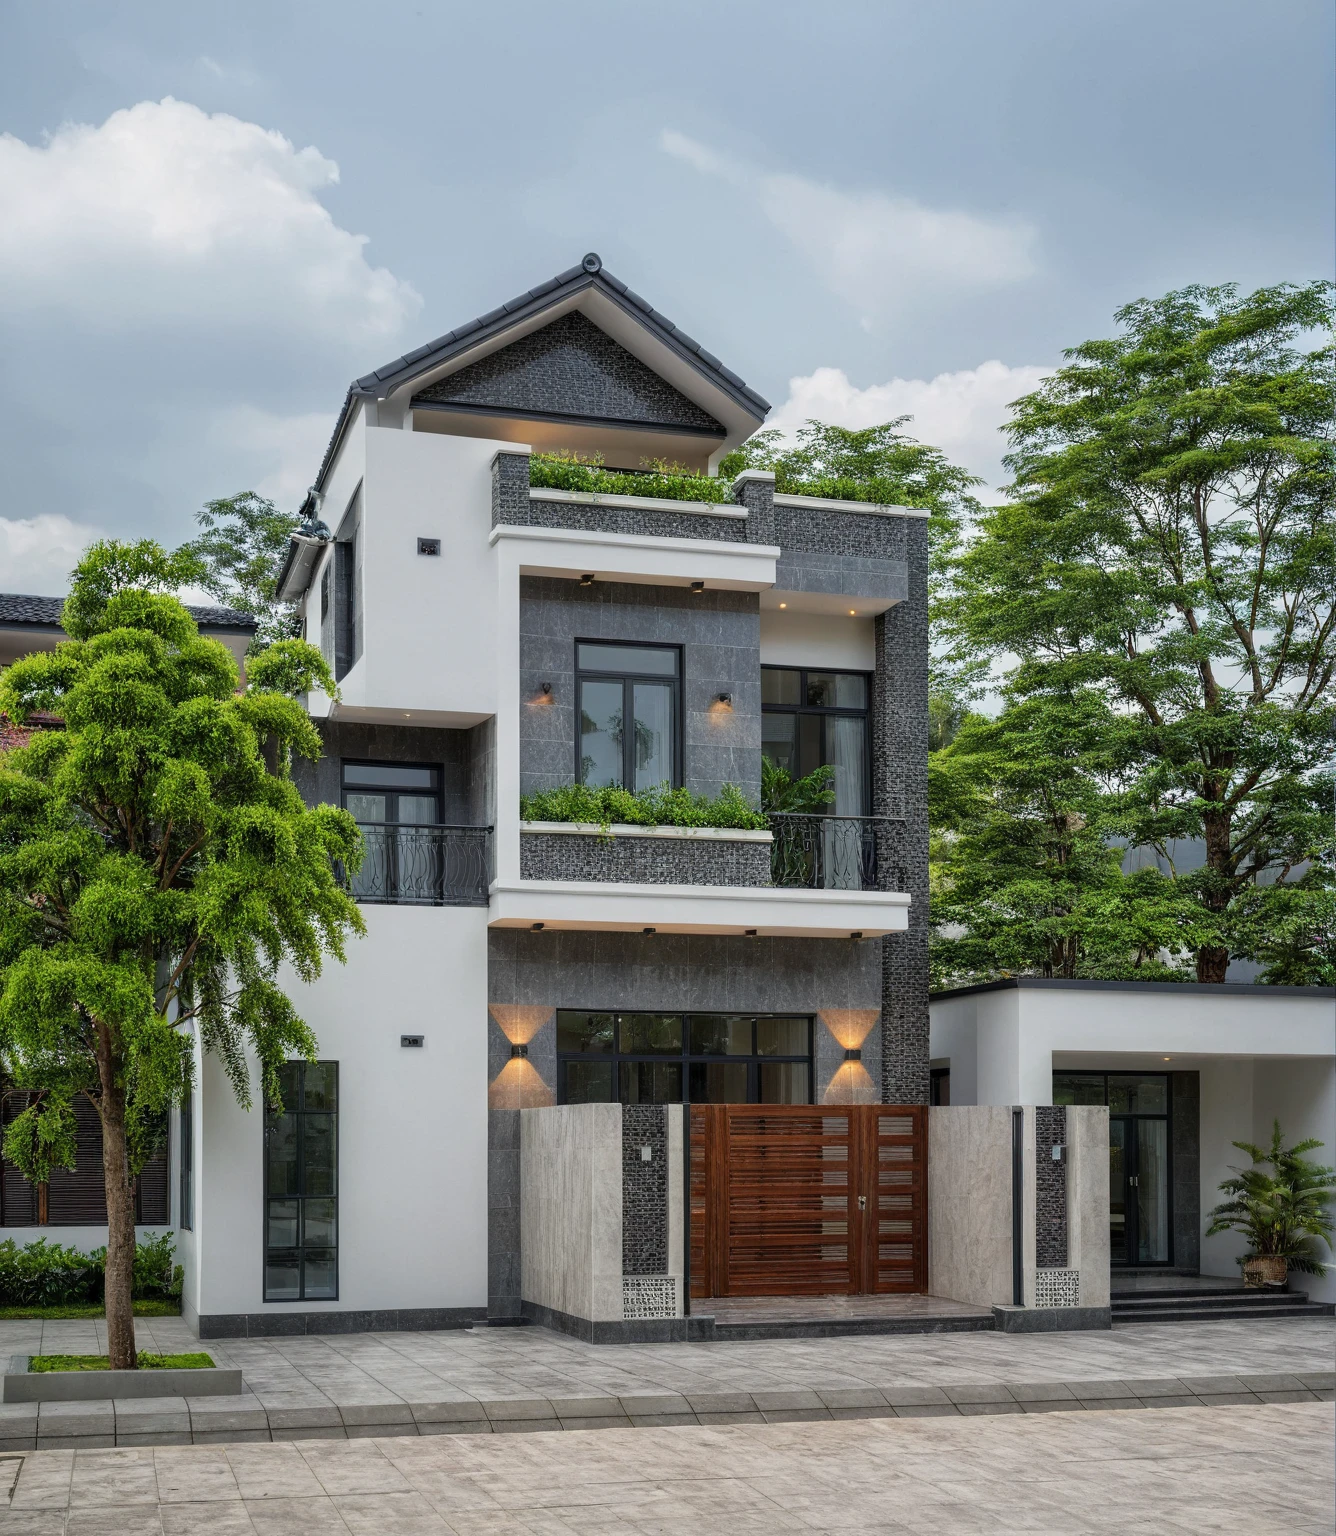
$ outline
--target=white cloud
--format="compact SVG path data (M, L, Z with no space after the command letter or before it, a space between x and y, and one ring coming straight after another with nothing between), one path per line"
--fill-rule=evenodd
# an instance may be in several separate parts
M877 191L851 191L792 174L766 173L723 155L675 130L664 130L659 139L661 150L705 175L717 177L750 192L765 217L807 259L829 290L855 307L867 328L926 299L1003 286L1034 274L1037 231L1021 218L987 218L961 210L929 207L914 200Z
M898 378L859 389L840 368L825 367L789 380L789 397L772 414L766 423L791 435L809 418L857 429L872 426L908 414L914 419L903 429L914 438L941 448L948 457L981 477L986 483L979 493L988 500L1009 477L1000 462L1007 445L998 429L1008 420L1008 403L1033 390L1051 369L1033 365L1010 366L992 359L972 369L940 374L931 379Z
M233 490L252 489L287 510L294 510L300 503L319 466L333 428L335 416L331 410L285 416L243 404L213 418L210 436L218 451L237 465L238 482Z
M9 316L57 311L98 332L122 333L146 327L319 337L333 328L355 342L386 342L417 314L422 302L411 286L365 260L366 239L338 227L318 196L338 180L338 166L311 146L299 150L282 135L223 113L210 115L190 104L169 98L114 112L102 125L66 124L39 145L0 135L0 291Z
M70 572L89 543L106 535L103 530L92 525L78 523L62 515L48 513L25 519L0 518L0 591L62 596L68 591Z

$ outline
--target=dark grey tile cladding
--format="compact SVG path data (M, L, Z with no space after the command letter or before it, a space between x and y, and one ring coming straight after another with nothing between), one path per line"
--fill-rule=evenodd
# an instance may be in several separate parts
M724 427L580 313L573 311L414 395L414 402L443 402L596 418L606 420L677 426L724 436Z
M680 513L632 507L531 498L526 523L531 526L626 534L641 536L741 543L746 541L746 520L699 513Z
M530 456L527 452L499 450L492 461L492 525L496 525L525 526L530 522L529 467Z
M776 587L782 591L847 596L853 599L902 600L907 596L907 573L904 561L793 550L785 550L776 566Z
M707 840L623 837L613 839L590 835L524 833L520 841L520 878L538 880L620 882L646 884L741 886L764 886L770 883L770 848L769 844Z
M622 1111L622 1178L623 1274L628 1275L664 1275L667 1271L668 1231L667 1143L666 1105L624 1105ZM649 1148L649 1161L644 1160L642 1148Z
M581 1009L815 1013L823 1008L876 1009L881 1005L882 969L879 941L670 934L652 935L566 931L496 930L488 932L489 999L492 1003Z
M745 541L773 547L777 542L774 500L774 478L770 476L766 478L744 478L734 483L734 498L748 510Z
M878 887L906 892L912 897L908 930L883 939L882 1056L882 1100L888 1103L927 1104L929 1100L928 911L928 826L927 803L928 699L927 520L895 518L867 519L831 513L831 519L881 524L883 540L894 534L906 558L909 595L876 619L873 715L873 805L877 814L903 814L904 820L887 823L879 846Z
M872 514L833 512L816 507L777 505L774 510L777 542L786 553L798 550L815 553L899 562L909 560L914 537L912 530L920 529L926 547L926 519Z
M489 805L490 787L494 773L494 733L489 723L466 730L316 720L323 744L323 756L314 763L298 757L293 766L293 781L307 804L341 804L341 765L344 759L378 762L405 762L438 766L442 771L444 822L456 825L490 825Z
M1200 1263L1201 1215L1200 1168L1200 1115L1199 1072L1181 1071L1170 1073L1170 1102L1173 1246L1171 1257L1174 1267L1196 1271Z
M198 1336L203 1339L247 1338L342 1334L397 1331L432 1331L471 1327L486 1320L485 1308L453 1308L331 1311L317 1312L283 1311L242 1314L204 1314L198 1318Z
M1064 1107L1040 1106L1036 1108L1036 1263L1038 1268L1066 1268L1068 1260L1067 1169L1065 1162L1054 1161L1051 1149L1056 1146L1066 1147L1066 1115Z
M577 639L653 642L683 645L684 782L691 791L714 796L726 782L737 784L754 804L759 802L761 720L759 642L759 600L755 594L726 591L694 594L687 589L601 581L587 588L569 579L521 577L521 787L523 794L571 783L575 775L575 647ZM713 707L720 692L732 695L731 708ZM542 683L550 684L551 694L541 694Z

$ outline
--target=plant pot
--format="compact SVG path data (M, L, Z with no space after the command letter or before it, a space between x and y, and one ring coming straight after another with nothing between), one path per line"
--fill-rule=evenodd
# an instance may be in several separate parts
M1245 1288L1283 1288L1287 1282L1287 1261L1284 1257L1268 1256L1255 1256L1246 1260L1243 1265L1243 1279Z

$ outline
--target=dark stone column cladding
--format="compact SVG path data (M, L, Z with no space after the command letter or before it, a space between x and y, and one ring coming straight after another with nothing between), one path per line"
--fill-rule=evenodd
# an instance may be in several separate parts
M672 644L683 647L683 781L693 792L715 796L728 781L739 786L753 803L759 803L761 723L759 639L759 600L756 594L721 591L694 594L688 589L601 581L586 589L570 579L521 577L521 789L525 793L571 783L575 775L575 648L577 639ZM720 692L731 694L731 708L713 707ZM542 683L550 684L551 695L541 694Z
M1052 1160L1053 1146L1066 1146L1066 1112L1064 1107L1040 1106L1036 1108L1036 1262L1039 1269L1066 1268L1068 1264L1067 1164Z
M668 1232L667 1106L638 1104L622 1106L622 1145L623 1275L663 1275L667 1272ZM648 1147L651 1159L645 1160L641 1149Z
M791 551L902 563L907 595L875 620L876 667L873 696L873 813L905 816L882 827L878 835L879 888L906 892L912 897L908 931L883 939L882 1034L882 1099L886 1103L927 1104L929 1097L927 746L928 712L927 520L923 518L822 512L819 508L776 506L775 527L786 558Z
M537 880L757 887L770 885L770 843L699 839L628 837L609 838L591 835L524 833L521 837L520 877Z
M1174 1267L1194 1272L1199 1270L1201 1229L1199 1072L1181 1071L1170 1073L1171 1163L1171 1197L1173 1244L1171 1258Z

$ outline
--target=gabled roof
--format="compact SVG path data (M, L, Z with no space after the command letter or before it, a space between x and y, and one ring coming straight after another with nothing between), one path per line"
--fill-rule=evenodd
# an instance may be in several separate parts
M350 386L314 486L320 490L357 398L383 399L398 388L534 320L546 312L588 293L597 294L633 320L654 340L687 365L704 382L759 425L770 410L770 404L711 353L603 267L600 256L591 252L577 265L492 310L362 376Z
M0 626L10 627L21 626L53 630L60 629L64 598L24 594L0 594ZM226 607L186 605L188 611L202 629L254 632L258 625L258 619L252 614Z

